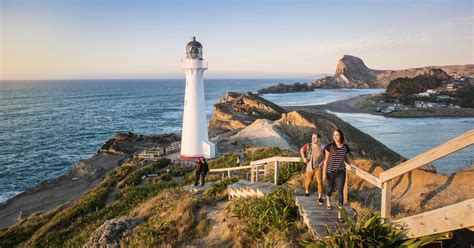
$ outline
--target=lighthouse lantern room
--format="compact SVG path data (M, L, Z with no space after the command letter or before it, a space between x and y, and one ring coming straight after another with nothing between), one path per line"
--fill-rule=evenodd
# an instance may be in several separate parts
M186 47L186 57L182 64L186 75L183 121L181 143L181 153L179 157L180 159L189 160L199 159L204 157L209 158L215 157L215 145L209 141L205 108L204 88L203 77L204 72L207 68L207 64L204 60L202 54L202 45L193 36L193 40L188 43Z

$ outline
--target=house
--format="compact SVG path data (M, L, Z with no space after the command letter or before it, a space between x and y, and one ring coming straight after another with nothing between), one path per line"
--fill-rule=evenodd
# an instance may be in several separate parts
M449 91L454 91L455 89L455 88L454 84L450 83L446 85L446 90Z
M429 97L430 95L430 94L426 92L423 92L416 94L416 96L421 97Z
M427 88L426 93L431 94L437 94L437 91L434 89L428 89Z

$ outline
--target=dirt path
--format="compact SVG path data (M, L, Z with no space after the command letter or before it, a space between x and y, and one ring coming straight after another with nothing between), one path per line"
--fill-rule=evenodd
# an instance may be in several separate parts
M230 228L232 222L231 218L226 215L226 209L229 203L228 201L221 201L212 206L207 206L206 209L207 219L209 219L211 228L207 236L200 239L193 240L187 247L228 247L232 246L232 237L235 237L235 235Z

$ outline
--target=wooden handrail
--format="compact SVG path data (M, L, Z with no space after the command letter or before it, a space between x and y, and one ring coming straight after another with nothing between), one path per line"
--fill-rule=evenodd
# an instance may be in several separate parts
M232 167L220 168L210 169L209 172L222 172L238 170L249 169L253 168L255 166L249 165L245 166L236 166Z
M474 144L474 129L467 132L436 147L413 158L401 164L383 172L380 175L380 180L382 184L381 209L381 218L390 218L391 214L391 197L392 179L402 175L420 167L424 165L432 162L457 151Z
M381 179L376 176L371 174L372 173L367 172L355 165L346 163L346 171L349 171L362 178L363 179L379 188L382 188L382 184L380 180Z
M381 182L383 183L406 173L411 171L424 165L432 162L457 151L474 144L474 130L471 130L462 135L459 136L426 152L423 153L407 161L381 173L380 178Z
M474 199L469 199L464 201L441 208L415 215L392 221L397 226L406 231L406 238L416 238L433 234L442 233L464 228L469 228L474 226Z

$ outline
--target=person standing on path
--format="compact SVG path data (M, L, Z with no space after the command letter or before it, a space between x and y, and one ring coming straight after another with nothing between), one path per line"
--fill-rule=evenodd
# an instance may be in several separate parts
M202 166L201 175L201 186L204 186L205 184L205 178L207 174L209 171L209 167L205 158L202 158L201 161Z
M306 169L305 192L305 196L309 197L309 188L313 180L314 176L316 176L317 185L318 189L318 204L322 205L323 203L322 195L323 191L322 172L322 167L324 159L324 145L320 144L320 135L317 133L313 133L311 142L304 145L300 150L301 156L306 164Z
M205 159L197 159L195 163L195 181L194 186L198 186L199 184L199 179L201 179L201 185L202 187L205 183L205 177L207 173L209 170L207 162L206 163Z
M346 178L346 174L345 165L347 163L352 164L352 159L350 156L350 151L349 146L345 143L344 134L340 129L336 129L333 133L333 139L332 143L328 144L325 149L325 157L323 169L323 182L327 181L326 188L327 202L326 200L327 209L332 209L331 202L330 198L335 187L337 184L338 196L338 206L342 207L344 203L344 186ZM338 212L338 219L342 221L340 212Z

